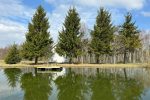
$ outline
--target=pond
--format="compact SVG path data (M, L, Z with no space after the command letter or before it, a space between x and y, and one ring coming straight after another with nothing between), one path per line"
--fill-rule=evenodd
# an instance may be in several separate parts
M150 69L146 68L63 68L60 70L38 70L34 68L24 68L20 69L14 68L16 69L0 69L0 100L150 100Z

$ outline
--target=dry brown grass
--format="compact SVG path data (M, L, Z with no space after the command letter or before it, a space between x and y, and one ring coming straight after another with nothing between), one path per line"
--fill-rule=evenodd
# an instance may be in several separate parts
M51 67L55 66L62 67L70 68L68 67L73 68L128 68L143 67L150 67L150 64L146 63L128 64L47 64L42 61L39 61L39 64L37 65L32 64L35 62L29 61L23 61L17 64L4 64L6 63L2 60L0 60L0 68L15 68L30 67Z

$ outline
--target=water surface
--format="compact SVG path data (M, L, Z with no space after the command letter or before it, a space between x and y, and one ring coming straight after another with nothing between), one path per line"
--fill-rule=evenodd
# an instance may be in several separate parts
M21 69L0 69L0 100L150 100L150 69L146 68L105 68L107 69L101 68L69 68L65 69L65 68L59 70L51 71L38 71L37 69L33 68L23 68Z

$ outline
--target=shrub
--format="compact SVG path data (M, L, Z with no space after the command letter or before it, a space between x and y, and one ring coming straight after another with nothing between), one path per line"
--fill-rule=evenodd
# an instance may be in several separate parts
M6 57L5 58L5 63L10 64L15 64L20 62L21 61L21 57L20 56L19 51L16 44L15 44L11 46Z

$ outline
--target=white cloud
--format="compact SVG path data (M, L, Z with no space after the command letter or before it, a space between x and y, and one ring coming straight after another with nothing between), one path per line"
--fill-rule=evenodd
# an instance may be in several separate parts
M73 4L71 3L75 1L73 0L43 0L48 3L56 6L56 5L65 4Z
M121 8L132 9L140 9L144 6L145 0L88 0L88 3L87 0L76 0L77 3L80 4L87 6L96 6L100 7L101 6L106 7L104 6L109 7Z
M98 7L102 6L107 7L124 8L129 9L141 9L143 7L146 0L72 0L69 2L69 0L64 0L66 1L62 0L56 0L58 1L54 0L44 0L47 2L51 4L53 3L54 4L58 4L63 2L64 4L69 3L70 3L70 5L80 5L85 6Z
M0 16L3 17L13 16L14 18L14 16L23 18L27 18L31 17L32 13L33 15L34 10L28 7L23 5L22 2L22 0L1 0L0 3L0 14L1 12Z
M143 8L145 1L146 0L101 0L103 1L99 3L103 6L107 6L118 7L129 9L139 9Z
M65 17L69 8L69 6L67 5L59 5L56 9L51 12L53 13L48 13L49 23L50 21L50 27L51 25L50 30L51 36L52 36L54 41L56 42L58 37L58 31L61 31L63 23L65 19Z
M123 23L124 22L124 18L125 12L121 11L117 9L111 9L110 11L112 19L112 23L116 25L119 25Z
M58 36L58 31L61 31L65 17L67 13L69 7L73 5L77 8L77 10L79 13L81 20L81 22L86 24L90 29L93 29L93 25L94 25L97 14L97 10L99 9L99 5L101 6L105 6L109 8L109 7L113 7L115 8L111 8L110 12L112 13L112 20L115 25L118 24L119 24L123 21L124 17L124 13L121 12L116 8L120 7L118 8L135 9L139 9L143 7L145 0L101 0L101 3L100 0L70 0L56 0L44 0L48 3L54 6L54 9L50 15L49 13L49 18L51 26L50 30L53 37L56 43Z
M4 47L8 45L13 44L14 42L19 44L23 42L25 38L25 34L27 31L27 25L24 23L28 23L26 21L31 19L31 17L34 11L34 9L30 9L32 8L26 6L22 4L22 0L0 0L0 47Z
M142 15L146 17L150 17L150 12L146 12L144 11L140 13L142 14Z
M6 19L0 19L0 43L1 41L0 47L5 47L3 46L9 45L13 43L14 43L14 42L19 44L23 42L25 38L25 32L27 31L25 26L21 23L16 22Z
M47 2L51 4L55 2L55 0L44 0Z
M81 5L88 6L100 6L100 0L87 0L89 1L85 0L74 0L74 3Z
M121 21L124 14L117 9L117 8L136 9L140 9L143 7L145 0L101 0L101 3L100 0L55 0L44 0L48 3L54 6L53 10L51 12L47 12L49 19L51 27L50 28L51 35L55 41L56 42L58 38L58 31L61 31L63 24L66 15L69 7L73 5L76 7L81 19L81 22L85 23L90 29L92 29L95 22L95 19L97 15L97 11L99 7L99 6L112 7L111 11L109 11L113 13L112 14L113 23L117 23L118 19ZM15 42L13 41L19 41L16 43L21 43L23 40L22 35L24 38L24 33L25 33L27 29L27 25L22 22L23 21L25 21L25 23L29 23L26 21L29 21L33 15L34 9L30 8L31 7L25 6L22 2L22 0L0 0L0 25L0 42L1 42L0 46L5 45L11 43ZM7 43L8 41L4 39L7 38L10 39L9 42L10 43ZM150 14L146 13L142 13L146 16L147 14L147 16ZM4 20L8 21L4 23ZM21 22L18 22L18 20L20 21L21 19ZM5 38L1 38L4 37L6 37ZM13 33L13 37L12 35Z
M52 11L52 13L48 13L48 15L50 22L50 27L51 25L50 30L51 35L56 43L57 43L59 32L61 32L63 25L63 24L65 20L65 18L70 7L70 5L68 4L58 4L60 5L56 7L55 10ZM97 9L94 8L89 10L85 8L78 6L76 7L78 12L79 12L79 16L81 19L81 23L84 23L91 28L93 28L93 24L94 24L97 13Z
M69 2L69 0L67 0L62 3L62 0L53 1L51 0L46 0L48 3L53 4L55 5L55 9L50 13L48 15L50 22L51 27L50 29L51 35L53 38L55 42L57 42L59 33L57 32L61 31L65 17L67 14L67 12L72 3L73 2ZM81 0L80 3L80 5L77 4L75 7L76 7L78 12L79 12L79 15L81 19L81 23L83 23L88 27L86 28L92 29L96 19L97 13L98 8L96 7L89 7L83 6L82 7L81 2L83 3L84 0ZM112 14L112 19L113 23L117 24L120 23L121 23L124 14L119 11L116 9L111 9L111 11L110 11ZM88 3L89 4L95 5L94 4L96 0L95 1L89 0ZM120 20L118 23L118 18ZM76 2L78 1L73 1Z

